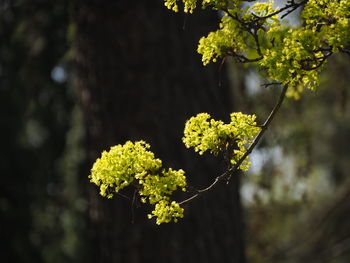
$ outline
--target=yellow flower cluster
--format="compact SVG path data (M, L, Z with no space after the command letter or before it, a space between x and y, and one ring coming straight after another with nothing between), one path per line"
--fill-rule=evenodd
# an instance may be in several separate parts
M314 91L319 84L319 72L322 70L323 66L318 66L323 56L323 52L314 52L320 45L321 38L314 38L314 32L304 28L296 28L283 31L272 31L271 35L267 34L267 38L271 40L275 38L275 42L280 44L271 49L266 48L264 57L258 64L261 68L265 68L268 74L269 78L276 80L290 87L287 95L290 97L299 98L303 86ZM282 34L277 38L276 39L277 34Z
M177 202L170 200L170 197L178 188L185 192L187 183L186 182L185 172L181 170L166 169L162 168L162 160L155 158L153 153L149 150L150 146L146 142L142 141L134 142L129 141L122 145L118 145L111 147L109 151L104 151L101 156L94 163L89 176L91 182L99 186L101 195L108 198L112 198L113 194L130 185L135 187L143 203L148 203L155 206L153 211L147 216L150 218L156 217L156 224L167 223L172 221L177 222L179 218L183 217L184 210ZM210 119L210 115L206 113L201 113L186 122L183 141L187 147L194 147L196 151L202 154L207 150L216 155L223 152L229 153L230 162L234 164L244 155L255 136L261 130L256 126L255 115L247 115L239 112L231 114L231 122L226 124L221 121ZM239 169L243 170L247 170L250 162L246 160L240 165Z
M224 16L220 24L220 29L214 32L209 33L208 37L202 37L199 41L198 49L197 50L199 54L202 54L202 61L204 65L208 65L211 61L216 62L218 58L222 58L223 57L230 52L237 52L245 47L245 40L244 42L245 35L239 29L239 24L237 21L233 20L226 16Z
M177 217L183 217L183 209L175 202L169 202L171 194L180 187L184 192L186 185L186 178L183 170L163 169L161 160L155 158L154 154L148 150L151 147L143 141L133 142L128 141L123 145L117 145L110 148L110 151L104 151L101 157L96 160L91 170L90 181L100 187L100 194L108 198L112 198L114 193L119 191L129 185L134 185L141 197L142 202L146 203L155 204L155 209L150 217L160 215L162 216L157 219L157 224L168 222L172 220L177 221Z
M204 8L208 6L212 6L215 9L219 9L219 7L224 7L228 5L228 4L232 5L232 4L236 5L240 5L244 1L240 1L224 0L202 0L202 7ZM183 0L181 1L183 4L185 13L193 13L194 10L197 6L197 0ZM172 11L178 12L179 10L178 4L179 0L164 0L165 2L165 6L169 9L174 10Z
M245 1L209 0L202 0L202 6L222 11L223 15L217 31L211 32L207 36L200 39L197 52L202 55L202 60L204 65L227 56L232 56L241 62L247 62L255 64L259 70L266 73L267 78L289 86L287 96L296 98L300 98L300 93L306 88L313 90L319 85L319 75L329 56L337 52L350 49L350 0L311 0L304 2L287 1L287 8L282 9L274 8L274 1L258 1L250 5L244 5ZM296 9L293 5L297 6L301 2L304 6L301 17L303 23L299 26L292 27L278 17L277 13L281 11L280 16ZM196 6L196 0L181 0L185 5L185 11L191 13ZM168 7L177 6L177 0L164 0Z
M288 86L288 96L298 98L304 87L315 89L319 82L319 74L328 57L337 52L349 52L350 44L350 0L312 0L301 2L304 6L301 16L303 20L302 26L294 27L289 26L281 21L277 13L282 11L286 12L296 10L299 4L293 1L288 1L287 6L281 9L273 9L274 1L257 2L250 5L242 5L246 1L238 0L202 0L201 4L204 8L209 7L213 9L222 11L223 15L218 30L199 40L198 52L202 55L202 60L205 65L220 58L227 56L234 56L238 61L253 63L271 79ZM161 160L156 158L153 153L149 150L150 146L143 141L133 143L129 141L124 144L111 147L110 151L103 151L101 158L97 159L91 170L90 180L100 188L100 194L108 198L112 198L114 193L130 185L135 187L142 201L155 206L154 210L147 217L151 218L155 217L157 224L174 222L183 217L183 210L177 202L170 200L170 196L178 189L185 191L186 183L186 178L183 170L163 169ZM256 115L247 115L239 112L230 114L231 122L226 124L222 121L213 120L208 113L201 113L191 118L186 122L183 140L187 148L193 147L200 155L207 151L215 155L222 153L234 166L246 154L254 139L261 130L255 123ZM197 5L197 0L181 0L185 13L192 13ZM177 12L179 0L164 0L167 7ZM242 170L248 170L250 162L247 158L237 167Z
M155 217L157 218L156 222L158 225L162 223L168 223L172 221L177 222L178 218L182 218L183 216L184 209L180 207L181 206L177 203L173 201L169 204L169 201L165 200L162 200L156 204L155 209L155 210L151 212L153 213L148 215L149 218Z
M245 153L256 135L260 130L255 121L256 117L255 115L247 115L240 112L231 114L231 122L227 124L221 121L210 119L210 115L206 113L201 113L189 119L186 123L184 133L183 141L187 148L193 147L200 155L207 151L215 155L230 150L232 151L229 157L232 164L235 164ZM248 170L250 162L246 159L240 166L239 169L244 170Z
M350 0L309 0L302 13L302 16L305 22L305 27L310 30L314 31L314 38L322 38L322 44L332 47L334 52L338 51L340 48L344 48L349 45L350 37Z
M189 13L193 13L193 10L196 8L196 4L197 0L183 0L184 8L184 12ZM165 0L165 6L169 9L173 10L173 11L177 12L179 11L178 4L177 5L178 0Z

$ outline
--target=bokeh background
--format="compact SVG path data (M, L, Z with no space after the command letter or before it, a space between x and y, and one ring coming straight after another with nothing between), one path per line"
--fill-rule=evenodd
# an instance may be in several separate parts
M0 194L0 233L1 262L172 262L246 262L269 263L288 262L347 263L350 259L350 182L348 178L350 166L350 114L348 93L350 77L349 56L333 56L321 77L321 85L316 92L306 91L299 101L287 100L261 143L251 156L253 165L248 173L234 175L229 185L221 185L208 194L185 206L185 218L178 223L158 226L146 217L150 209L132 201L133 191L109 200L99 197L97 188L88 181L89 170L101 151L129 140L146 140L166 166L185 169L190 184L197 188L205 187L226 168L222 161L209 155L198 156L180 142L185 120L200 112L208 112L215 118L227 120L231 111L256 113L261 123L272 108L280 90L276 87L261 88L264 81L253 68L240 66L230 61L204 67L195 51L199 38L216 28L219 17L216 12L200 11L194 15L175 14L166 9L161 0L144 1L90 0L59 1L43 0L2 0L0 4L0 162L1 173Z

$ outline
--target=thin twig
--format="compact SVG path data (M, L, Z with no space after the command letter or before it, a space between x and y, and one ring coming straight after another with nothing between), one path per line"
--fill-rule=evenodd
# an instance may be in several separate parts
M228 54L229 55L234 58L240 63L248 63L257 62L263 59L263 56L262 56L255 58L251 59L246 57L246 56L236 53L238 52L233 51L229 51Z
M264 83L259 86L266 88L270 86L276 85L280 85L283 83L279 82L273 82L269 83Z
M270 114L264 123L261 127L261 129L259 133L256 137L253 142L248 149L244 154L236 163L236 164L227 170L222 174L220 176L216 177L212 184L211 184L207 187L203 189L197 190L197 193L190 197L178 203L181 205L185 203L189 202L215 187L218 183L225 180L228 181L233 173L237 171L239 167L247 157L253 150L261 139L267 129L274 118L280 107L285 97L288 86L284 86L279 98L276 104L272 110Z
M121 192L113 192L116 194L126 199L131 200L129 197L125 195L120 193Z
M131 223L134 224L135 214L134 207L135 209L135 203L137 190L135 189L133 196L132 203L131 202L132 217Z
M295 3L295 1L293 0L288 2L290 3L278 10L265 16L256 16L256 19L251 22L257 23L259 20L264 20L272 17L279 14L284 11L288 10L286 13L282 15L281 19L282 19L287 16L295 10L309 1L307 0L302 1L299 3ZM289 10L287 9L291 9Z
M264 57L261 47L258 34L258 30L261 29L265 30L261 21L265 20L281 13L287 11L282 17L282 18L293 12L295 10L309 1L307 0L301 1L300 3L296 3L295 0L290 0L287 5L280 9L265 16L258 16L253 13L254 19L245 21L244 19L239 17L235 12L233 15L227 7L221 9L227 16L232 18L232 19L237 21L240 25L242 30L246 32L252 36L255 42L257 54L260 56L256 58L251 59L243 55L237 53L231 50L228 54L235 58L241 63L247 63L256 62L263 59Z
M260 16L253 14L254 18L254 19L249 21L245 21L240 18L239 18L237 14L234 14L234 15L230 13L228 8L223 8L220 10L226 13L226 15L227 15L237 21L243 25L249 25L249 24L253 25L257 25L257 23L263 20L265 20L281 13L285 11L287 12L281 16L281 20L282 19L297 9L301 6L306 4L309 0L305 0L298 3L295 2L295 0L288 1L289 3L282 8L281 8L277 10L276 11L264 16Z
M309 67L306 65L302 65L302 69L307 70L305 71L309 71L314 70L322 66L328 57L329 58L333 53L334 52L329 52L329 53L324 55L323 57L312 59L305 59L301 61L301 63L308 62L312 62L319 60L320 60L318 64L315 66Z

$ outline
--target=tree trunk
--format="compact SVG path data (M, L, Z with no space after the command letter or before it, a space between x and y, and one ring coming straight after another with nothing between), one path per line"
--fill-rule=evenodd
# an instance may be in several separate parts
M219 76L224 76L224 72L220 73L218 65L206 67L201 66L200 56L195 52L198 39L211 30L217 19L216 13L202 13L197 16L187 16L172 13L165 8L161 0L143 1L80 0L76 2L75 19L77 27L76 43L77 83L84 116L84 124L86 128L86 144L88 156L86 173L82 179L87 182L88 170L103 150L108 150L110 146L123 143L128 140L146 140L151 146L157 157L163 160L163 165L177 169L184 169L191 185L200 188L206 186L225 169L220 162L211 156L199 156L191 150L187 150L181 142L185 120L200 112L208 112L215 118L227 119L232 109L229 89L227 83L219 86ZM90 226L94 257L91 262L141 262L149 260L153 262L245 262L239 190L239 178L235 175L229 186L221 185L213 192L185 206L185 218L176 224L171 223L159 226L152 220L147 219L148 208L135 208L131 201L117 195L110 201L98 195L98 188L91 184L88 185Z

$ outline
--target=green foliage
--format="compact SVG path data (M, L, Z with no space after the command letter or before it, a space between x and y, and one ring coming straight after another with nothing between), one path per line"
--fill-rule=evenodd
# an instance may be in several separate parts
M213 0L202 0L201 7L221 11L223 15L217 31L209 33L207 37L202 37L199 41L198 51L202 56L202 60L205 65L227 56L231 56L241 63L250 63L256 66L268 79L289 87L287 95L298 99L304 88L315 90L319 83L319 74L328 58L336 52L342 52L350 54L349 48L350 36L350 0L333 1L329 0L305 0L297 2L293 0L289 1L283 8L274 8L274 2ZM130 142L112 147L109 152L103 152L101 158L96 161L91 171L91 181L100 187L100 194L109 198L113 197L113 191L117 192L129 185L135 186L143 202L155 205L155 209L148 217L157 217L157 224L175 221L183 216L183 210L178 202L170 201L170 196L178 187L185 191L186 181L183 170L163 169L161 160L155 158L153 153L148 151L149 145L142 141L134 143ZM210 118L209 114L201 113L187 121L184 132L183 141L187 148L193 147L200 155L207 151L215 155L222 153L224 158L232 165L239 164L237 169L248 170L250 163L246 156L250 153L254 138L259 134L258 139L261 137L271 119L267 122L263 130L255 124L256 115L246 115L239 112L231 114L231 122L227 124ZM303 22L302 26L293 27L284 22L283 18L304 5L301 17ZM182 0L184 12L192 14L197 6L197 0ZM178 0L164 0L166 8L179 12ZM277 111L284 96L284 92L282 98L273 111ZM273 117L274 113L269 116Z
M170 196L179 188L186 192L186 178L183 170L163 169L161 160L156 158L152 152L148 150L151 147L143 141L133 142L128 141L123 145L117 145L110 148L110 151L104 151L101 157L96 160L91 170L90 181L100 187L100 195L108 198L112 198L114 193L117 193L129 185L133 185L137 190L142 202L155 205L155 209L148 216L149 218L156 217L158 224L171 222L172 221L177 222L178 218L182 218L184 210L179 203L170 200ZM231 113L231 122L228 124L212 119L208 120L211 116L206 113L201 113L196 116L189 119L186 124L183 141L187 147L194 147L196 151L202 154L208 150L213 154L226 153L231 163L234 164L244 155L255 136L261 129L256 126L255 115L247 115L240 113ZM246 159L238 168L244 171L248 169L250 162Z
M202 7L205 8L209 6L213 9L222 11L223 15L217 31L209 33L207 37L200 38L198 51L202 56L202 60L204 65L230 55L240 62L253 64L271 80L277 81L289 86L288 96L298 98L305 87L314 90L319 84L319 74L328 57L337 52L349 52L350 32L349 18L350 14L350 0L344 0L335 1L329 0L289 1L284 8L273 8L274 2L257 2L250 5L244 5L244 1L202 0ZM303 26L292 27L282 21L284 17L301 6L305 6L301 15ZM185 7L184 11L192 13L196 5L193 0L189 1L183 0ZM164 0L167 7L171 1L171 6L178 10L177 1ZM279 13L283 18L277 17Z
M169 203L170 195L180 187L185 192L186 180L183 170L162 169L162 160L155 158L154 154L148 150L151 147L143 141L133 142L128 141L123 145L118 145L111 147L110 152L104 151L100 159L99 157L94 164L90 174L91 181L100 187L100 194L105 197L112 198L114 192L118 192L122 189L132 184L136 189L141 197L141 201L145 203L155 204L155 209L149 217L157 216L157 224L170 222L172 220L176 222L179 217L183 217L183 209L177 203L173 201Z
M196 116L189 119L186 123L183 141L187 148L193 147L200 155L207 151L215 155L226 151L231 163L234 164L244 155L255 136L260 130L255 121L256 117L255 115L246 115L239 112L231 114L231 121L229 124L225 124L221 121L217 121L213 119L210 119L210 115L206 113L201 113ZM245 171L249 168L250 163L247 159L238 168ZM232 148L237 148L233 150Z
M202 54L202 61L204 65L208 65L211 61L216 62L218 58L224 57L227 54L231 52L236 52L245 47L245 34L242 34L239 29L239 24L237 21L233 20L228 17L223 17L220 25L220 29L214 32L209 33L208 37L202 37L199 41L198 49L198 53Z
M177 222L177 218L182 218L183 216L184 209L180 207L179 203L172 201L169 205L169 201L165 200L161 200L156 204L155 209L152 213L147 216L151 219L153 217L157 217L157 224L166 223L168 223L172 221Z
M318 1L314 0L310 0L303 11L302 16L306 24L305 27L310 30L314 31L314 38L320 38L321 42L318 46L323 45L331 47L335 53L349 45L350 35L350 24L349 20L350 10L350 1L348 0L333 1L329 0Z

